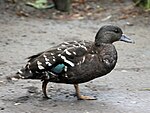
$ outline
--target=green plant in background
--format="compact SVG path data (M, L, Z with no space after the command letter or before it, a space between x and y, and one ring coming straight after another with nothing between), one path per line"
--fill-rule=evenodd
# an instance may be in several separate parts
M141 6L149 10L150 10L150 0L133 0L137 6Z
M42 9L53 8L54 7L58 10L66 12L70 12L71 8L71 0L51 0L54 2L50 4L49 4L48 0L36 0L29 2L30 1L26 2L26 5L31 6L37 9Z
M50 8L54 7L54 4L48 4L48 1L46 0L35 0L35 2L27 2L26 4L35 8L39 9L43 9Z
M150 9L150 0L147 0L146 8Z

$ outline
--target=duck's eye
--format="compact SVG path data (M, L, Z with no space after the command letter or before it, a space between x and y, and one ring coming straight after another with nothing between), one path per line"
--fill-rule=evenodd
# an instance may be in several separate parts
M119 30L117 29L114 30L115 33L119 33Z

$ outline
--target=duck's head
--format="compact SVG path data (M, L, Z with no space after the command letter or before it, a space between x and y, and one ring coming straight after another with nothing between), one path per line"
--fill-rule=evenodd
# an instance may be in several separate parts
M98 46L102 43L112 43L116 41L123 41L129 43L134 43L132 40L125 35L123 33L121 29L122 28L120 28L116 26L110 25L105 25L107 26L102 26L96 35L95 40L95 45Z

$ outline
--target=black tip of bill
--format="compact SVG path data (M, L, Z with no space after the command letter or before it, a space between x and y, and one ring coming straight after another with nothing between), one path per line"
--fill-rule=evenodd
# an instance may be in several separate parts
M134 43L132 44L136 43L125 35L123 33L120 39L120 41L123 41L129 43Z

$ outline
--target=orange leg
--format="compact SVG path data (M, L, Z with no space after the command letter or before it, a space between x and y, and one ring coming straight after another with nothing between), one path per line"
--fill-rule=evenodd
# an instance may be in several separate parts
M78 84L74 84L75 89L78 101L79 100L95 100L97 99L93 97L80 95L80 92Z

